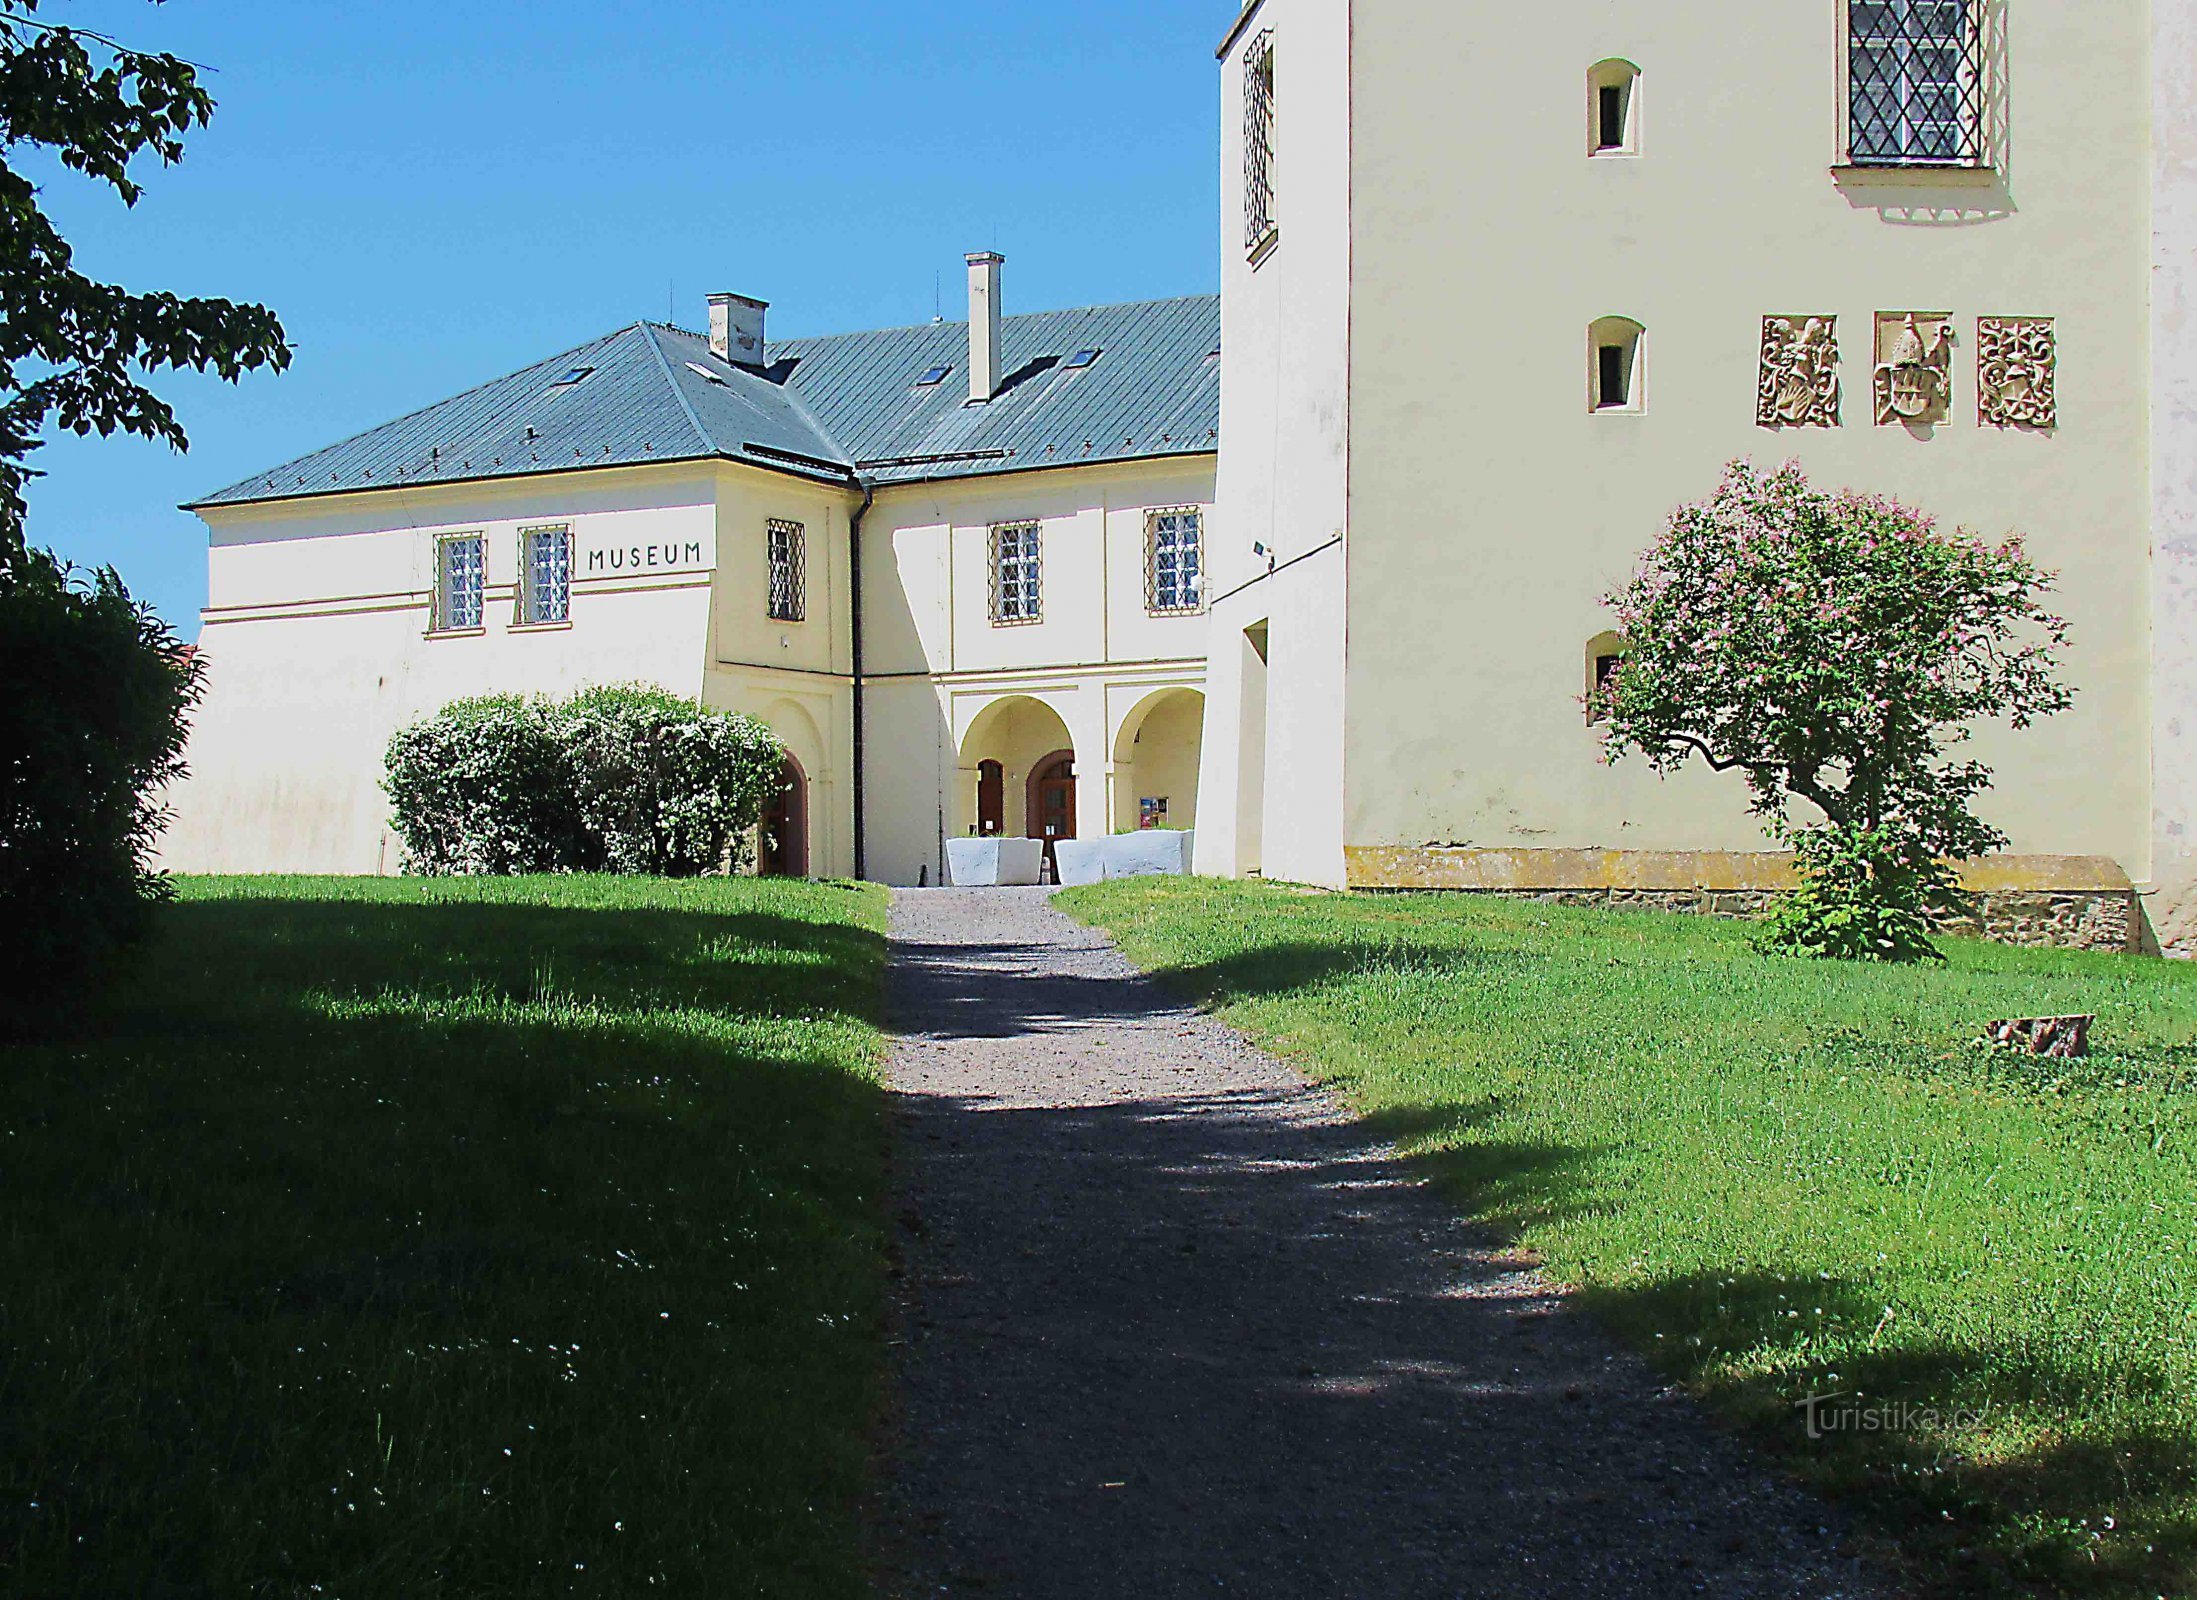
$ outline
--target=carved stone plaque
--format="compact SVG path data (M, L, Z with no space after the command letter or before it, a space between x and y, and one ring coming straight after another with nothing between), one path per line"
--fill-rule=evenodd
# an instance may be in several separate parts
M1876 420L1879 425L1921 426L1949 422L1951 412L1953 327L1950 313L1879 312L1876 319L1876 362L1873 379Z
M1977 323L1978 417L1982 425L2047 429L2056 427L2056 335L2053 319L2033 317L1981 317Z
M1837 427L1841 425L1841 398L1835 316L1772 316L1763 317L1757 421L1763 427Z

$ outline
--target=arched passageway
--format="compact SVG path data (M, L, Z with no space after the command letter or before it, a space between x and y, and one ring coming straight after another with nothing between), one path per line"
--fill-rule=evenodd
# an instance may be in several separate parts
M1050 841L1079 836L1076 793L1077 753L1066 722L1050 705L1032 696L1008 696L986 707L969 726L959 757L960 776L952 822L955 834L1041 838Z
M1205 704L1204 695L1199 690L1178 687L1158 691L1137 704L1124 720L1115 740L1112 792L1112 831L1158 828L1194 829Z

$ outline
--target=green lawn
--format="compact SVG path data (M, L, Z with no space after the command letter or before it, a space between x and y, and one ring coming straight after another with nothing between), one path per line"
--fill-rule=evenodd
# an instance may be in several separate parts
M1279 887L1149 880L1074 892L1064 903L1115 933L1132 956L1340 1087L1438 1177L1461 1208L1513 1234L1609 1322L1817 1482L1843 1492L1904 1544L1934 1593L2051 1592L2144 1596L2197 1594L2197 967L2173 963L1950 943L1947 967L1892 969L1790 961L1755 954L1743 927L1694 918L1585 911L1463 897L1316 896ZM2098 1054L2082 1063L1989 1057L1971 1044L1991 1017L2096 1011ZM1836 1391L1898 1430L1807 1437L1796 1401Z
M885 1135L877 1014L884 900L878 891L821 885L563 879L450 881L190 880L136 980L99 1026L49 1046L7 1050L0 1093L0 1593L37 1597L701 1595L838 1596L864 1593L853 1528L881 1357Z

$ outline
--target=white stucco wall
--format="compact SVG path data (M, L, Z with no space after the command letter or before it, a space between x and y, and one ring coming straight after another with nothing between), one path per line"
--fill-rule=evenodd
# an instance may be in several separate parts
M1272 878L1334 885L1343 881L1343 750L1347 492L1349 306L1351 293L1349 12L1338 0L1265 0L1238 30L1221 72L1223 291L1222 444L1210 565L1214 595L1196 856L1198 872L1228 877L1257 870ZM1260 260L1246 254L1243 109L1245 54L1268 32L1275 50L1276 96L1274 186L1279 238ZM1246 630L1264 624L1271 643L1263 670L1244 645Z
M207 663L209 692L194 718L187 755L192 775L171 794L176 817L161 842L161 864L178 871L372 873L398 870L400 858L379 789L382 753L392 732L456 698L495 692L561 692L602 682L647 681L690 695L702 690L717 535L711 475L667 466L208 510L211 537L209 599L200 641ZM519 629L514 619L520 526L570 521L576 556L569 628ZM481 531L488 566L484 629L477 635L438 637L428 631L437 535Z
M2161 941L2186 950L2197 937L2197 0L2153 0L2152 96L2153 140L2152 196L2151 503L2154 584L2153 783L2152 800L2154 892L2150 899L2151 922Z
M1003 762L1008 832L1025 828L1024 790L1030 763L1062 747L1076 753L1078 833L1087 837L1107 831L1131 775L1115 770L1114 743L1137 708L1160 689L1203 687L1207 627L1204 615L1150 615L1144 589L1146 515L1156 509L1193 505L1207 512L1207 552L1213 550L1213 457L1199 456L1081 468L997 475L882 488L864 524L865 716L869 873L894 885L941 881L943 841L974 826L976 767L986 757ZM1043 543L1043 621L996 626L990 618L990 530L996 523L1039 520Z
M1692 851L1762 847L1738 779L1696 771L1662 782L1634 763L1607 770L1579 709L1582 645L1606 625L1597 597L1622 578L1677 504L1707 495L1729 457L1799 458L1820 484L1888 492L1994 538L2016 529L2063 579L2059 606L2072 622L2077 709L2020 735L1990 731L1972 748L2001 772L1985 810L2025 853L2110 856L2140 881L2150 870L2149 537L2146 279L2151 270L2149 10L2134 0L1994 7L2007 49L1993 69L2009 97L1996 175L1837 175L1839 7L1704 0L1682 6L1459 7L1434 0L1391 0L1355 9L1351 197L1349 843ZM1952 311L1957 332L1952 419L1926 437L1874 424L1870 395L1875 312ZM1775 431L1753 426L1762 316L1837 315L1844 394L1843 428ZM1982 427L1976 419L1975 321L1982 314L2056 317L2060 427L2050 434ZM1590 414L1585 401L1588 325L1613 314L1645 324L1645 407L1633 415ZM1584 125L1588 69L1615 56L1640 65L1644 139L1638 158L1588 158ZM1237 482L1223 461L1224 512Z

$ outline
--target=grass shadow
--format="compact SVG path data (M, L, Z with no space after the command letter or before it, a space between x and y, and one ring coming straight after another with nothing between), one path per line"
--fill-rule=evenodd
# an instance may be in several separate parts
M879 1352L884 1114L876 1067L881 940L872 903L751 890L624 887L619 904L556 904L599 893L585 880L427 900L433 886L200 896L170 909L164 938L99 1033L16 1053L0 1092L8 1155L0 1336L0 1542L16 1592L33 1594L640 1592L654 1583L706 1591L734 1570L774 1593L859 1593L853 1524Z

